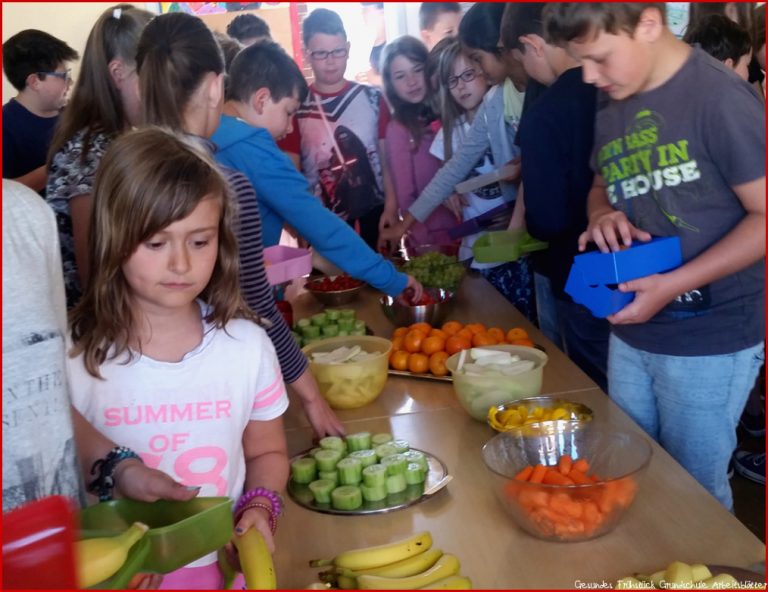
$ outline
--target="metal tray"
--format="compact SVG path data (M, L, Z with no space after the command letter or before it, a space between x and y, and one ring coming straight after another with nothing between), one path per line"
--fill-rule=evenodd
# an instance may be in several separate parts
M407 371L395 370L390 368L387 372L391 375L401 376L411 378L415 378L446 382L453 382L452 377L450 374L440 377L434 375L430 373L424 373L418 374Z
M420 485L410 485L402 494L388 495L386 500L379 502L370 502L364 501L362 506L355 510L337 510L329 504L319 504L315 502L312 494L307 485L294 483L292 479L289 481L287 490L290 497L300 506L321 513L339 515L364 515L390 512L408 507L430 498L452 479L445 464L432 454L416 448L409 449L420 452L427 458L429 468L425 482ZM291 462L306 455L309 449L291 458Z

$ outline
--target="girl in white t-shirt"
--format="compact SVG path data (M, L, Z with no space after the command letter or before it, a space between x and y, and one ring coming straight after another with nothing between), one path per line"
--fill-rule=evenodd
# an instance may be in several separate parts
M478 66L468 59L462 50L460 41L455 37L440 42L433 51L439 52L437 63L437 100L441 114L442 127L438 132L430 149L431 153L442 161L448 161L462 144L486 93L491 86ZM463 219L466 221L505 204L501 189L498 182L461 195ZM478 162L468 178L491 172L496 169L489 149ZM463 237L458 258L463 261L470 261L472 257L472 245L481 234L480 233ZM476 269L483 270L499 267L498 263L482 264L472 261L470 266Z
M102 433L136 450L147 465L160 469L187 486L199 486L201 496L227 496L237 501L234 527L239 534L252 527L259 530L272 550L274 526L281 509L280 495L288 479L288 459L281 417L289 404L273 345L240 295L237 243L231 229L234 215L228 187L215 162L196 143L157 127L127 133L114 141L103 158L95 183L90 252L93 272L86 292L72 314L72 348L68 366L75 407ZM217 588L223 580L213 553L165 577L162 588Z

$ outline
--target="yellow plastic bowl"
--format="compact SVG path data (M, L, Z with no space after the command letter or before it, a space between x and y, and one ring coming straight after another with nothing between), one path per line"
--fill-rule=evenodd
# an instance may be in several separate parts
M543 369L548 360L547 354L536 348L506 344L491 346L484 346L483 349L497 350L520 356L524 360L533 360L536 364L533 369L513 376L498 375L482 376L467 375L456 371L462 352L455 353L446 360L446 367L452 373L454 389L463 408L476 420L486 422L490 408L497 405L540 394L542 385ZM471 362L469 351L467 351L465 363Z
M328 402L330 406L336 409L351 409L361 407L374 401L382 391L388 376L388 360L392 345L388 339L374 336L342 336L320 340L305 346L302 350L309 360L310 370L317 381L322 395ZM359 346L363 351L378 354L362 362L347 362L339 364L325 364L312 361L312 353L330 352L343 346L350 347Z

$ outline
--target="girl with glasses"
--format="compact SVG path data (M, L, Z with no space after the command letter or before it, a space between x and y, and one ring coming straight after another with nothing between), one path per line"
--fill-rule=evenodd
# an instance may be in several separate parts
M392 119L387 126L386 135L387 159L390 164L399 210L404 214L439 169L440 161L429 153L435 134L430 124L437 119L428 103L428 86L425 70L428 54L425 44L413 37L403 36L388 44L383 51L382 72L385 93L393 109ZM457 225L458 219L446 206L440 206L425 220L410 227L406 240L406 246L417 255L431 248L423 246L448 245L451 241L447 231Z

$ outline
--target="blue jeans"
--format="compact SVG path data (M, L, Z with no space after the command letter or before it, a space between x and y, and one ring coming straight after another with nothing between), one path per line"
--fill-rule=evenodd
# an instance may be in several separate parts
M733 505L732 494L727 475L729 461L736 446L736 426L764 359L763 343L731 354L693 357L655 354L633 348L612 334L609 347L608 377L610 397L668 452L727 509L731 510Z
M538 319L538 325L543 334L555 345L561 350L565 350L561 334L559 318L555 302L555 297L552 291L551 283L548 277L534 272L534 279L536 304Z

